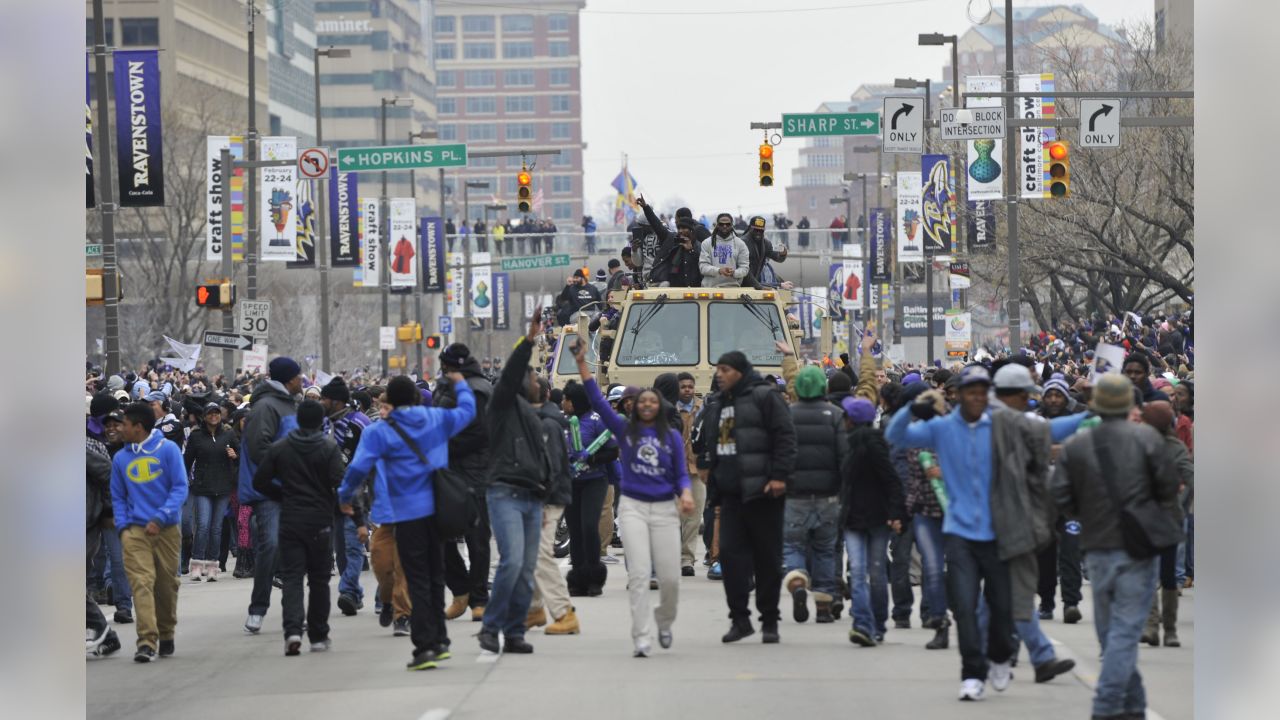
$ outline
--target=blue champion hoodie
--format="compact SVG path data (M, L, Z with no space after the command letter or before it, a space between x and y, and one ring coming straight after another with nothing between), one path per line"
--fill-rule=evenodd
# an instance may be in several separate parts
M433 515L435 511L431 472L448 464L448 440L466 428L475 415L475 395L466 383L455 383L457 408L437 408L418 405L397 408L389 415L416 444L429 463L424 468L417 455L387 422L377 422L365 429L338 492L340 502L348 505L371 470L376 470L373 502L370 518L377 524L403 522Z
M113 458L110 482L115 526L118 532L131 525L145 526L153 520L162 527L177 525L181 519L182 508L188 493L188 480L181 452L176 444L166 439L159 429L154 429L149 437L141 443L127 443Z

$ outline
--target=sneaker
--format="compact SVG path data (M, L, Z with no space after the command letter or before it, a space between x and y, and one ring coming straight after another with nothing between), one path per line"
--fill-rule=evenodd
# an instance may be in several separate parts
M707 574L707 578L710 580L723 580L721 565L719 561L713 563Z
M310 643L310 652L314 653L319 652L325 652L331 649L332 643L328 637L319 641L314 641Z
M605 564L614 565L618 564L620 562L618 558L612 555L605 555L600 558L601 562Z
M393 630L393 636L407 636L411 634L410 621L408 617L402 617L395 620Z
M831 609L831 614L835 620L840 620L844 606L843 601L839 599L832 600Z
M144 645L138 647L133 660L138 663L148 663L154 661L157 656L155 650L148 646Z
M883 644L885 636L883 633L877 633L873 636L877 644Z
M86 628L86 652L95 652L98 648L106 639L108 635L111 631L109 626L104 626L100 631L96 632L91 628Z
M664 649L668 649L671 647L673 640L673 634L669 629L664 631L659 631L658 635L659 645Z
M877 644L873 638L868 634L856 628L852 628L849 632L849 639L851 643L863 647L873 647Z
M973 679L967 679L962 681L958 699L962 701L978 701L983 699L984 691L984 684L981 680Z
M992 662L989 667L988 677L994 689L1001 693L1007 689L1013 678L1011 666L1008 662L1002 663L996 663Z
M391 626L394 618L393 616L394 610L392 604L389 603L382 605L378 616L380 626L385 628Z
M765 644L776 644L780 642L780 638L778 626L776 622L772 623L766 623L762 625L762 642Z
M534 650L533 646L526 641L522 636L511 636L509 635L504 637L503 653L528 654L532 654Z
M1040 609L1038 613L1038 617L1040 620L1047 621L1053 619L1054 613L1052 609Z
M121 644L117 634L112 630L108 630L105 637L92 653L96 656L103 657L108 656L121 649Z
M646 641L637 641L635 647L633 656L637 658L645 658L649 656L651 652L651 645Z
M285 643L285 656L296 656L300 654L300 650L302 643L302 638L297 635L291 635L286 638Z
M169 657L175 654L175 643L173 639L161 639L159 642L159 648L158 653L159 657Z
M732 643L754 634L755 631L749 620L741 623L736 623L732 624L730 630L722 638L722 643Z
M406 666L409 671L420 671L434 669L438 667L438 657L434 651L429 649L419 652L415 652L411 660Z
M791 593L793 604L793 620L798 623L803 623L807 621L809 617L809 611L807 605L807 592L803 586L799 586Z
M481 650L495 654L497 654L501 651L497 635L498 634L482 630L477 636Z
M205 567L205 577L207 582L217 582L219 575L222 571L216 561L210 561Z
M249 614L244 624L244 629L246 633L253 634L258 634L260 631L265 617L262 615Z
M911 629L911 623L909 618L906 619L898 619L894 621L894 629Z
M282 577L279 575L273 575L272 580L272 586L277 589L283 589L284 586Z
M1074 660L1068 659L1056 659L1047 662L1035 667L1035 683L1041 683L1048 682L1057 676L1069 672L1074 668L1075 664Z
M695 577L695 571L693 565L687 565L682 567L681 572L682 577Z
M441 661L450 659L452 656L450 651L450 647L448 644L440 643L435 646L432 650L436 655L436 659Z
M337 601L337 605L341 612L346 616L353 616L357 614L358 607L356 598L348 594L339 594Z
M1074 624L1078 622L1082 619L1082 614L1078 607L1074 605L1065 606L1063 622L1067 624Z

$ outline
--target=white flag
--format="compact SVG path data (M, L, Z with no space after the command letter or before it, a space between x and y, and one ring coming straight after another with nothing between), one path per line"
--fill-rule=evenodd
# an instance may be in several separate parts
M202 348L199 344L193 345L179 342L167 336L162 336L179 358L188 359L198 359Z

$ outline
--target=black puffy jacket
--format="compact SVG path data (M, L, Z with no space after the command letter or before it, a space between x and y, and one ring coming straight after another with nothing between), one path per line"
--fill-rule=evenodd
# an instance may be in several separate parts
M841 409L822 399L803 399L789 407L795 430L797 446L796 463L788 489L788 496L833 496L839 493L841 486L841 464L848 446L848 442L843 420L844 413Z
M459 370L475 396L476 410L475 418L458 434L449 439L449 468L464 472L471 487L483 487L485 483L485 469L490 446L486 417L487 407L493 394L493 385L486 377L479 363L474 356L468 356ZM432 395L433 407L453 408L457 405L456 395L452 383L442 378Z
M891 519L906 520L903 485L890 459L889 447L881 431L868 425L859 425L850 430L848 436L848 451L842 465L841 514L843 527L855 530L867 530L883 526Z
M281 503L281 523L293 527L320 527L332 524L337 504L337 488L341 483L347 465L337 443L319 431L309 431L297 428L288 433L284 438L270 445L253 478L253 487L262 495ZM280 485L272 481L279 477Z
M499 484L533 491L539 498L546 498L549 489L550 467L543 436L543 428L537 412L528 401L523 391L532 353L532 344L523 337L517 344L504 366L487 408L486 421L491 441L487 479L492 484Z
M772 479L790 483L796 463L797 450L795 429L785 400L778 386L753 371L730 389L708 398L704 420L703 453L710 471L708 489L710 501L718 505L720 495L738 495L744 503L762 498L764 486ZM726 416L724 410L732 406L732 416Z
M570 426L562 411L551 402L541 404L537 411L545 436L545 445L550 467L551 478L548 497L545 501L547 505L566 506L572 502L572 474L569 464L566 436Z
M190 491L192 495L209 496L230 494L237 486L238 481L239 461L228 457L226 448L238 446L238 435L226 424L218 426L216 433L211 434L206 424L194 429L188 438L184 455L184 461L191 479Z

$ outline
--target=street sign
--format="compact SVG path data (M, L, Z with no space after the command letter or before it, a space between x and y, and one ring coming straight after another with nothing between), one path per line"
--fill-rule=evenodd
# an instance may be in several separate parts
M269 337L270 301L250 301L246 300L240 302L238 332L247 334L257 338L265 339Z
M330 156L328 147L313 147L304 149L298 156L298 169L301 177L307 179L319 179L327 176L330 168Z
M924 122L925 113L924 108L925 99L919 95L909 97L885 97L883 108L883 116L886 120L887 126L882 134L882 151L889 153L923 154Z
M441 334L450 335L453 333L453 327L452 318L448 316L441 316L438 318L439 324L439 331Z
M253 338L246 335L219 333L211 331L206 331L203 340L203 345L210 347L237 350L246 350L251 348L253 344Z
M782 133L784 137L835 136L844 135L877 135L880 130L880 122L879 113L865 113L785 114L782 117Z
M501 264L501 271L507 271L538 269L560 267L566 267L570 265L570 254L556 254L548 255L502 259Z
M1116 148L1120 147L1121 126L1120 115L1120 101L1116 99L1080 99L1080 143L1082 147L1099 147Z
M467 162L467 147L464 143L432 146L416 145L345 148L339 148L337 158L339 170L343 172L360 172L415 169L437 167L452 167L465 166Z
M396 327L385 327L380 327L379 340L380 350L394 350L396 347Z
M102 257L103 246L100 244L86 244L85 249L85 257Z
M943 108L939 109L940 139L948 140L1002 139L1006 136L1005 117L1005 110L1003 106L998 107L968 108L968 112L972 114L972 121L963 124L957 121L956 116L960 108Z

